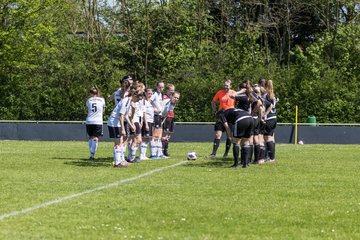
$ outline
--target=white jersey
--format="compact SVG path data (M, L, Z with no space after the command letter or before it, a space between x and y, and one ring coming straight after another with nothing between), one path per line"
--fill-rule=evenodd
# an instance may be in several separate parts
M154 92L151 98L152 103L154 107L155 108L159 110L160 110L160 112L156 112L153 114L157 115L161 115L162 109L162 93L157 91L154 91Z
M134 108L133 122L142 123L143 118L144 114L144 106L142 102L143 101L139 101L134 103L134 106L135 110Z
M127 97L126 97L122 99L121 100L115 107L110 115L108 120L107 125L111 127L121 127L120 120L119 122L120 115L124 115L129 113L130 109L130 105L131 99Z
M171 99L164 99L162 103L162 109L163 109L162 113L162 117L167 117L169 113L169 112L173 112L175 107L175 105L169 100Z
M114 99L115 107L122 99L121 94L122 90L120 87L118 90L114 92L113 97L114 95ZM124 98L127 97L128 93L129 92L125 92L124 97Z
M146 114L146 118L148 123L153 123L154 121L154 107L151 103L151 102L145 99L143 99L142 102L144 106L144 110Z
M115 107L121 100L121 88L118 89L118 90L114 92L113 97L114 95L114 99Z
M105 107L105 102L104 98L95 96L94 97L90 97L87 101L86 104L88 111L86 120L86 124L90 124L101 125L103 124L103 114Z

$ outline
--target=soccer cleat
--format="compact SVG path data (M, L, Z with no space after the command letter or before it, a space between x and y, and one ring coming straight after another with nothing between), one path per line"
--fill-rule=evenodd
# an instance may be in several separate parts
M170 154L166 151L165 150L163 155L167 157L170 157Z
M113 167L116 168L127 168L128 166L128 165L124 163L120 163L118 164L114 164Z
M91 157L90 155L89 160L94 160L95 159L92 155Z
M160 158L156 155L152 156L150 156L151 161L152 160L156 160Z
M270 163L274 163L275 161L275 159L269 159L268 162Z
M211 158L215 158L216 156L216 154L213 154L213 153L208 156Z
M161 155L157 157L160 159L167 159L170 158L164 155Z
M133 158L129 160L127 160L127 162L132 163L136 163L140 162L140 159L136 157L134 158Z
M237 164L232 164L234 165L230 166L230 168L239 168L241 166Z
M258 164L264 164L265 162L265 160L263 159L259 160L258 159Z
M140 156L140 160L149 160L149 158L145 156Z

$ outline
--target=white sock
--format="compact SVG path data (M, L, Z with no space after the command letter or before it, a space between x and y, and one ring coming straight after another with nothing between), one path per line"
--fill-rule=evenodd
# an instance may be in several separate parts
M89 139L88 143L88 147L91 152L92 143L92 139Z
M114 147L114 164L117 165L120 163L121 159L121 150L120 146L116 145Z
M142 142L140 146L140 156L142 157L146 157L146 153L148 144L146 142Z
M131 160L135 159L137 150L139 148L136 146L132 147L131 148L131 159L130 157Z
M131 159L131 144L129 141L128 146L128 151L127 158L130 159Z
M96 139L92 139L92 143L90 151L92 157L93 156L94 156L98 146L98 140Z
M125 145L124 145L120 147L121 153L121 161L125 161L126 147Z
M153 140L151 140L150 143L150 155L152 156L156 156L157 154L157 149L156 142Z
M159 139L156 143L157 149L157 156L163 156L162 147L162 143Z

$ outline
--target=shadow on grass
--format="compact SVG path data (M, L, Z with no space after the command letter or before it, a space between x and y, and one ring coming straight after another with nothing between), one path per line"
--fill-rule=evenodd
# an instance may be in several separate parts
M197 161L199 160L193 161L188 161L192 164L187 164L184 166L189 167L201 167L224 168L229 168L233 163L233 159L231 158L223 158L217 157L219 158L202 157L197 158L199 159L203 159L207 161Z
M107 157L109 158L97 158L93 160L87 159L78 159L74 161L68 161L63 164L76 166L83 167L108 167L112 165L113 159L112 157ZM63 158L66 159L70 159L68 158Z

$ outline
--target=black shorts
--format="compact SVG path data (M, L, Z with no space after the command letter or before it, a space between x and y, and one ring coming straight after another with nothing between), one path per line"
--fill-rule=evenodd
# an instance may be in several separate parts
M217 121L214 126L214 131L219 131L224 132L226 130L224 125L221 121Z
M275 128L276 128L277 123L277 119L275 118L271 119L266 120L266 123L264 131L264 136L273 136Z
M252 117L250 116L246 116L239 118L235 123L233 131L233 136L236 138L244 138L242 137L248 138L253 135L254 126L254 122Z
M216 121L214 127L214 131L220 131L225 132L226 130L225 125L224 127L224 122L226 122L225 116L224 115L224 111L219 111L218 113L217 111L216 117Z
M162 126L162 119L161 115L154 115L154 121L153 125L154 124L153 126L156 128L161 128Z
M264 135L266 124L262 121L260 121L260 129L259 133L260 135Z
M260 133L261 126L260 122L260 118L259 117L255 118L253 116L254 126L254 135L259 135Z
M129 125L130 131L130 135L139 135L141 134L141 130L140 123L138 122L136 122L134 123L135 127L135 131L133 131L130 127Z
M86 127L87 134L91 137L93 136L98 137L103 136L103 125L87 124Z
M143 124L142 129L142 137L151 137L152 135L152 131L153 123L149 123L148 121L148 125L149 129L147 132L145 125L146 124Z
M120 133L120 127L114 127L108 126L109 136L109 138L113 139L116 138L120 138L121 134Z
M166 118L166 119L163 126L163 131L166 133L173 133L174 131L174 118Z

